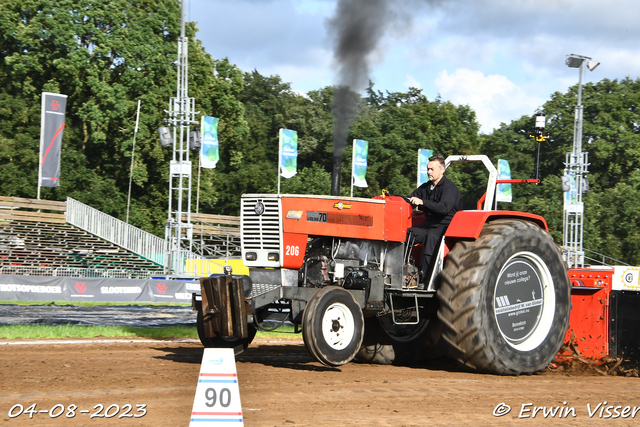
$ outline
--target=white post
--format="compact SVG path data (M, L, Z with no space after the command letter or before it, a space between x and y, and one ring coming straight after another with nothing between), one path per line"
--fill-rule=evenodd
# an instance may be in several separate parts
M422 149L418 149L417 152L417 184L416 188L421 186L420 178L420 150Z
M277 186L278 186L277 190L278 196L280 193L280 177L281 169L282 147L283 129L279 129L279 138L278 145L279 143L278 150L278 168L277 172L278 178L278 182Z
M204 138L204 116L202 116L201 119L200 127L201 143L200 151L198 154L198 177L197 182L196 213L199 213L199 202L200 180L201 167L202 147L202 142Z
M352 198L353 196L354 176L355 158L356 139L353 140L352 151L352 168L351 173L352 171L351 178L351 187L350 194Z
M142 101L138 100L137 111L136 122L134 132L132 152L131 158L130 175L128 194L127 206L126 223L129 223L130 199L131 195L132 179L132 174L134 163L135 145L139 122L139 115L141 102Z
M40 144L38 165L38 171L37 194L37 199L40 200L40 192L42 173L42 161L43 153L42 153L44 142L44 136L45 114L45 93L42 93L41 98L42 96L41 103L41 121Z

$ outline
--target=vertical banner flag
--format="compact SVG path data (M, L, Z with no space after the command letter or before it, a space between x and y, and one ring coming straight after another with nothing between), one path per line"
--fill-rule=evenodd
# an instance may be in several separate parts
M496 202L512 202L512 191L511 184L498 184L496 194ZM498 179L511 180L510 166L507 160L498 159Z
M428 174L428 160L433 154L433 150L427 149L418 149L418 180L417 185L418 187L423 184L429 181Z
M65 123L65 116L67 95L42 92L41 121L41 131L39 165L39 186L46 187L59 187L61 142Z
M208 116L202 116L201 126L202 144L200 155L201 167L204 168L215 168L219 158L218 128L219 118Z
M363 140L354 139L353 144L352 178L352 182L354 186L366 188L368 186L366 180L367 159L368 153L368 142Z
M298 142L297 131L286 129L281 129L280 134L280 140L279 144L280 148L280 175L285 178L289 179L297 174L297 158Z

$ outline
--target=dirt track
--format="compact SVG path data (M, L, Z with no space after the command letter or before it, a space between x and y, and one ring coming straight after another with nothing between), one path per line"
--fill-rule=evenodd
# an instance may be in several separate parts
M599 408L590 419L587 404L593 409L599 404L640 407L640 383L638 378L610 377L549 372L527 377L505 377L471 374L458 370L455 364L445 360L417 367L402 367L350 364L337 368L327 368L312 360L300 340L277 342L257 339L247 351L237 357L237 367L245 426L343 426L522 425L538 424L551 425L593 425L603 422L608 425L640 425L640 411L635 418L601 419ZM116 425L173 426L188 425L203 349L198 343L136 342L59 345L0 345L0 426L55 426ZM140 418L89 419L89 415L78 414L79 410L91 410L96 405L133 405L132 414L136 414L136 404L146 404L147 414ZM11 419L7 413L16 403L26 407L37 402L37 409L49 409L57 404L78 406L75 417L51 419L47 413L36 414L32 420L26 414ZM533 403L524 414L530 417L535 406L575 408L576 418L569 413L569 419L545 418L540 411L534 419L518 419L522 404ZM498 418L493 415L494 410L502 401L512 408L508 414Z

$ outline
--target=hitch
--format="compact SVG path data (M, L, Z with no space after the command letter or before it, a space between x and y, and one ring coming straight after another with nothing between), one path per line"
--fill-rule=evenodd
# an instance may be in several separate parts
M244 338L248 338L247 310L243 286L243 281L241 277L235 278L230 275L219 275L215 277L200 278L201 285L203 324L205 336L210 337L218 336Z

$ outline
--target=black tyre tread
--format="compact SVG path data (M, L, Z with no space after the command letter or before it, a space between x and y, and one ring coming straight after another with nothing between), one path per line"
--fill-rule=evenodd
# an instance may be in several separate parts
M549 234L529 221L504 219L486 224L477 242L459 242L447 256L446 264L442 274L441 286L437 294L440 304L438 316L443 325L442 337L450 346L450 354L466 367L476 371L513 375L524 373L529 374L544 368L559 349L567 329L569 309L563 319L557 319L563 332L561 337L553 337L551 356L547 355L541 360L534 360L530 366L522 370L506 360L495 343L490 342L483 329L478 326L482 324L482 316L478 308L483 297L483 287L482 280L485 274L485 268L497 247L506 239L517 233L518 238L532 240L531 244L551 244L556 249L553 255L553 263L564 264L560 252L555 246ZM560 283L555 283L556 287L561 287L562 296L570 308L570 286L567 278L565 283L559 278ZM565 301L556 301L561 304Z
M303 314L302 329L303 340L306 347L309 352L316 360L320 360L319 356L316 349L315 344L312 340L308 338L312 335L311 328L313 323L311 317L315 313L317 304L319 300L316 296L318 295L320 291L314 294L307 303L304 310Z

